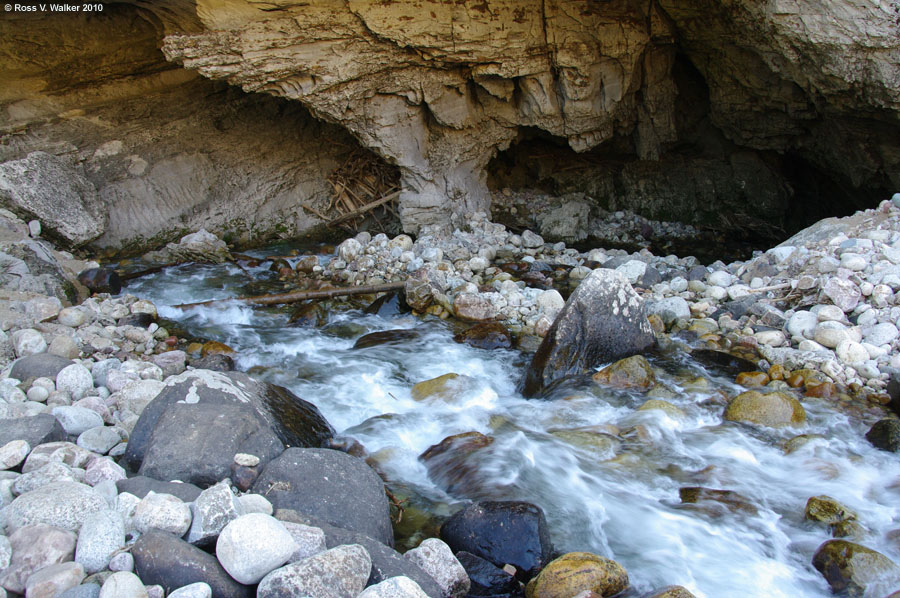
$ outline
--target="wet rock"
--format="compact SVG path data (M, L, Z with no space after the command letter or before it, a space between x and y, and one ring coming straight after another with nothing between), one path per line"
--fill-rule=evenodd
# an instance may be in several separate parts
M307 596L311 598L356 598L366 586L371 568L371 560L365 548L355 544L336 547L297 563L293 563L271 572L260 582L257 592L257 598L281 598L285 596Z
M166 482L142 476L136 476L115 482L119 493L128 493L133 495L140 499L144 498L150 491L160 494L168 494L176 497L187 503L194 501L198 498L201 493L201 489L193 484L187 483L182 483Z
M167 480L176 479L207 486L229 477L234 455L238 453L255 454L265 463L282 452L284 444L296 446L318 446L333 435L333 430L315 406L301 399L282 387L254 380L244 374L193 370L168 379L165 388L146 408L132 431L125 457L129 466L150 477Z
M470 581L465 569L456 558L447 544L436 538L428 538L417 547L406 552L404 556L418 566L435 580L440 587L444 598L463 598L470 590Z
M107 509L93 513L85 519L79 532L75 553L75 560L84 566L84 570L89 574L104 570L109 566L110 560L116 552L125 546L125 530L123 518L117 511Z
M28 598L54 598L68 589L78 586L85 577L85 571L82 565L76 562L67 562L48 566L31 575L26 581L25 593Z
M92 268L78 273L78 281L86 287L93 293L108 293L112 295L116 295L120 293L122 286L121 278L115 270L104 268Z
M488 350L499 349L508 349L512 347L512 337L507 328L500 324L496 323L479 323L454 336L454 341L461 343L467 344L474 347Z
M747 423L771 427L797 426L806 422L805 410L798 400L784 392L778 392L763 394L757 391L747 391L742 393L730 402L725 411L723 416L725 420Z
M552 547L543 511L535 505L523 502L507 501L482 501L470 505L453 515L441 528L440 536L455 552L466 551L486 560L499 567L510 564L517 568L517 578L522 581L529 580L550 561Z
M639 355L634 355L615 362L604 368L592 376L593 381L598 384L616 388L648 391L656 382L655 375L647 359Z
M470 580L470 594L476 596L487 596L512 593L518 590L519 585L514 576L506 571L496 566L488 561L466 551L461 551L456 554L457 559L464 568Z
M700 487L683 487L678 490L681 503L688 505L696 505L703 512L714 517L719 517L729 513L743 513L752 516L758 514L758 508L747 498L736 492L728 490L719 490Z
M665 587L645 595L641 598L696 598L694 594L693 594L682 586L667 586Z
M475 474L478 468L472 461L471 457L480 450L492 444L494 439L474 431L450 436L425 450L418 458L427 465L429 477L449 493L456 493L469 494L467 490L477 483Z
M758 371L754 371L752 372L741 372L735 379L735 383L739 385L747 387L758 386L765 386L770 381L767 373Z
M603 430L592 427L574 429L549 431L553 436L573 446L590 452L597 458L601 460L614 458L621 443L619 439Z
M152 531L141 536L133 546L132 551L134 558L136 572L145 583L161 585L168 592L187 585L200 582L206 583L211 587L214 596L224 598L252 598L256 595L253 588L240 584L229 576L215 557L188 543L164 532Z
M117 320L117 326L121 328L129 327L141 329L137 331L131 330L125 330L126 337L135 342L146 342L149 338L148 333L145 329L149 327L155 320L154 316L148 313L141 312L126 315Z
M84 520L93 513L107 508L107 503L104 498L88 486L74 482L54 482L17 497L6 509L6 528L13 531L23 527L42 523L74 532L79 530Z
M550 383L568 375L579 374L602 363L612 361L642 352L652 346L655 340L645 314L643 302L620 273L598 268L583 280L572 294L541 344L526 373L523 390L526 396L534 396Z
M49 414L39 414L34 416L10 419L0 419L0 443L6 444L14 440L22 440L26 442L32 447L51 442L62 441L66 439L66 432L56 418Z
M8 537L12 552L12 558L9 566L0 573L0 586L11 592L23 594L28 577L45 567L71 560L75 550L76 537L74 533L44 524L38 524L19 528Z
M874 424L865 435L866 439L874 446L880 449L892 452L896 452L900 451L900 422L896 419L882 419Z
M881 595L893 589L900 581L900 567L884 555L859 544L843 540L828 540L819 547L812 558L812 564L825 578L835 593L845 592L848 596Z
M405 576L400 576L391 578L374 585L370 585L359 594L357 598L425 598L427 595L416 582Z
M572 552L564 555L549 563L526 587L526 598L569 598L587 591L602 596L612 596L626 589L629 584L627 572L621 565L612 560L588 552Z
M40 353L19 358L14 362L10 371L10 377L20 380L34 379L43 377L55 380L59 372L64 368L73 364L71 360L56 355L45 353Z
M832 525L844 520L851 519L856 519L856 514L836 500L828 496L815 496L808 499L805 510L805 515L807 519Z
M229 355L223 354L214 354L191 360L191 364L195 369L199 369L220 372L230 372L235 370L235 366L233 358Z
M276 509L294 509L321 519L333 525L365 534L393 547L393 533L390 520L389 505L381 478L362 460L342 452L328 449L290 448L269 463L253 487L253 491L268 498Z
M636 411L644 411L659 410L663 412L668 416L674 419L682 419L686 417L685 413L682 409L667 401L659 399L647 399Z
M300 306L293 311L289 318L289 323L296 326L317 327L324 325L327 321L327 314L324 309L319 303L315 302Z
M390 345L397 344L402 344L420 337L417 330L399 329L397 330L391 330L375 332L367 334L359 338L353 346L354 349L361 349L388 344Z

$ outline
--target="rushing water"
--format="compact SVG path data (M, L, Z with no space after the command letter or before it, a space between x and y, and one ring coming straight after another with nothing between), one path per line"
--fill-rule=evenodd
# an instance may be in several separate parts
M900 545L887 534L896 528L900 495L900 458L872 447L864 440L865 423L850 420L816 399L804 399L809 421L802 429L771 431L722 422L718 390L734 393L737 387L676 351L654 359L663 384L675 392L670 400L684 411L685 417L668 416L660 410L636 411L646 396L588 386L570 389L549 400L526 400L516 390L526 360L514 351L484 351L454 342L447 322L402 315L383 317L352 311L330 314L328 324L320 329L289 326L285 310L256 310L234 304L180 312L169 305L241 294L249 275L233 265L176 267L133 283L126 291L155 301L163 317L174 319L196 336L223 341L238 351L237 368L284 386L317 405L336 429L360 440L388 476L437 504L458 502L465 498L527 499L545 510L555 545L561 551L588 550L614 558L628 569L635 593L670 584L681 584L701 598L795 598L831 596L827 583L810 563L814 550L830 536L826 526L803 520L807 498L826 493L853 509L870 533L862 542L900 562ZM458 496L449 496L431 480L419 454L448 436L472 430L495 438L466 462L472 466ZM698 486L736 491L759 508L756 513L739 509L710 512L679 503L679 487ZM414 401L409 393L412 384L450 372L472 377L451 400ZM561 431L612 423L627 434L617 448L578 442ZM354 340L365 332L399 328L416 329L421 335L405 342L353 350ZM783 442L800 433L820 435L786 455ZM254 276L267 276L261 267L252 271Z

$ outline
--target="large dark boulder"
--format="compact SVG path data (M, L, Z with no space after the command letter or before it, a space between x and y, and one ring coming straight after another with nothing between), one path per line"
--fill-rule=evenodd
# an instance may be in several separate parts
M466 551L499 567L510 564L516 567L518 580L526 582L539 572L551 559L553 550L544 514L540 508L527 502L505 501L482 501L470 505L447 520L441 528L440 536L455 552Z
M443 598L442 589L424 570L392 548L366 535L329 524L322 520L291 509L279 509L275 514L277 519L311 526L324 530L327 548L350 544L360 544L367 550L372 560L372 567L367 586L373 585L392 577L405 576L416 582L430 598Z
M581 282L566 303L543 340L526 372L523 387L524 396L536 396L551 383L567 376L582 374L599 365L643 352L654 345L655 339L647 319L643 302L622 274L614 270L597 269Z
M230 468L235 452L246 452L260 457L262 465L279 454L285 446L319 446L333 437L333 430L315 406L274 385L256 381L242 373L193 370L168 379L166 386L144 409L130 437L125 457L126 466L145 475L166 481L175 479L196 484L201 487L210 485L230 476Z
M65 441L67 437L66 433L57 419L52 415L44 413L33 416L0 420L0 447L14 440L25 440L32 447L51 442Z
M256 595L254 587L242 585L230 577L215 557L192 545L168 533L157 531L151 531L144 534L136 541L131 550L135 564L135 571L145 585L157 584L163 587L167 594L180 587L194 583L205 582L211 587L213 596L217 598L252 598Z
M874 446L880 449L891 452L896 452L900 451L900 422L896 419L882 419L875 423L865 435L866 439Z
M269 463L253 486L253 492L264 495L276 509L290 509L316 517L332 525L367 535L389 546L393 546L393 533L390 517L389 504L381 478L361 459L336 450L307 448L291 448Z
M470 579L471 585L469 594L477 596L492 596L517 592L519 586L514 576L484 559L465 551L460 551L456 555Z

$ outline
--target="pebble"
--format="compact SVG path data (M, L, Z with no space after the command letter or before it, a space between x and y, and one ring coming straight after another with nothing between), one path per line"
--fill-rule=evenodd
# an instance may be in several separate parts
M212 598L212 590L208 583L198 582L177 589L169 594L169 598Z
M44 387L40 386L33 386L29 388L26 394L28 400L31 401L41 403L45 403L49 397L51 391Z
M60 423L68 435L77 436L90 429L104 425L102 417L94 411L85 407L67 406L53 407L52 413Z
M842 341L852 340L846 326L836 321L825 321L817 324L814 335L814 340L821 345L828 348L836 348Z
M16 356L21 357L34 354L42 353L46 350L48 345L44 338L37 330L31 329L22 329L12 333L11 339Z
M74 359L80 356L81 352L80 348L74 339L67 335L57 335L51 342L47 350L48 353L68 359Z
M120 571L114 573L108 577L102 586L99 594L99 598L149 598L149 595L139 577L133 573L124 571Z
M66 307L59 311L57 318L58 323L71 328L77 328L83 325L87 321L87 317L85 313L82 309L75 307Z
M879 346L892 344L900 335L900 331L895 324L888 322L884 322L875 325L865 332L863 337L866 342L872 345Z
M835 347L835 352L839 360L844 363L849 365L860 363L868 359L869 355L865 348L859 343L849 340L843 340Z
M109 562L108 567L110 571L126 571L130 572L134 570L134 558L130 552L120 552L112 556Z
M298 548L288 530L276 518L260 513L251 513L237 518L226 525L219 536L216 545L216 555L225 570L237 581L244 584L256 584L268 574L285 563Z
M20 465L27 457L31 450L29 443L23 440L13 440L0 447L0 469L5 470L11 469Z

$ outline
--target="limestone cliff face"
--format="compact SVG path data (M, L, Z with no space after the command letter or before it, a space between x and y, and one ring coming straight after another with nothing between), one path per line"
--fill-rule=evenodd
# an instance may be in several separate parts
M759 203L783 213L808 181L836 189L835 195L873 202L900 187L900 10L896 0L485 0L446 2L427 0L131 0L94 17L0 17L0 71L7 82L0 103L7 113L0 159L19 158L32 149L67 155L87 169L108 205L110 225L100 244L119 247L137 235L152 236L173 221L186 228L208 218L249 231L261 220L289 222L288 231L300 231L312 222L298 204L328 194L324 175L337 164L341 147L361 143L401 169L401 223L411 233L426 225L458 223L468 213L489 208L488 167L493 156L537 132L565 143L576 152L598 152L624 167L585 186L651 210L670 196L682 218L690 218L691 197L704 197L704 211L716 212L715 202L725 188L732 206ZM52 50L38 57L26 48L38 42Z
M486 206L485 163L514 139L520 127L535 127L565 139L576 152L593 148L618 135L631 136L637 158L654 160L678 137L672 65L677 51L686 54L708 84L711 120L730 141L749 148L800 152L856 184L900 184L897 136L900 111L900 29L897 2L846 2L842 0L663 0L649 3L632 0L498 0L446 3L424 0L372 2L366 0L294 2L278 1L244 3L240 21L230 18L239 2L223 3L197 10L205 32L167 35L163 47L166 56L210 78L223 79L248 91L264 92L301 101L322 118L343 125L365 144L400 166L403 177L402 218L408 230Z

